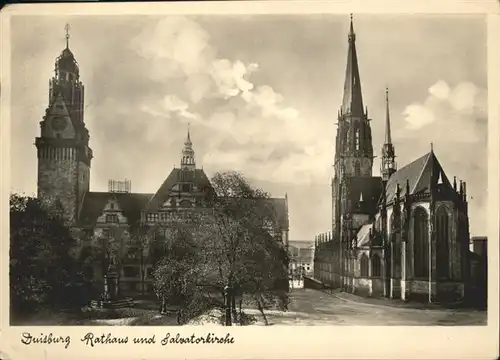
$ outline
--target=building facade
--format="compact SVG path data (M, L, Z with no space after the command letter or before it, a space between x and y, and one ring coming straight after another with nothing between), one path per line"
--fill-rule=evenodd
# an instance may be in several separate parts
M289 256L289 272L291 276L297 278L303 275L309 276L313 275L313 271L314 263L313 265L314 253L314 243L311 241L304 241L290 240L288 244Z
M217 196L204 170L197 167L191 136L189 130L181 153L179 166L174 168L154 193L132 193L130 180L120 181L110 180L107 192L90 191L90 171L93 154L89 144L90 135L84 120L84 86L81 81L79 66L69 46L69 35L67 34L65 47L55 63L55 75L50 81L48 106L40 126L40 136L35 139L38 161L38 197L57 202L64 210L64 219L71 227L79 241L79 255L86 264L84 274L85 278L98 284L102 282L107 266L95 254L95 248L108 249L112 243L118 266L119 286L123 293L147 292L152 290L152 266L161 254L174 224L180 221L186 223L210 211L213 198ZM266 225L276 239L287 245L288 239L288 212L286 194L284 198L261 199L262 206L273 209L273 214Z
M374 296L382 296L406 300L416 297L428 302L443 301L455 301L464 298L469 269L468 260L469 252L468 247L469 231L466 183L461 181L457 185L457 179L449 180L431 146L430 151L404 166L398 169L396 162L396 149L392 143L388 92L386 88L385 140L381 148L381 176L372 176L374 154L371 130L371 120L363 103L354 29L351 17L348 39L348 51L343 100L338 114L332 182L332 230L315 238L314 276L325 284L351 292Z

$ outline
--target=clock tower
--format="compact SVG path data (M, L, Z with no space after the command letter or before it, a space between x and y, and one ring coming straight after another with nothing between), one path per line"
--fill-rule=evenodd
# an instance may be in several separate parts
M66 25L66 46L56 60L55 65L55 74L49 82L49 103L40 125L41 135L35 139L35 144L37 148L38 168L38 197L59 203L64 210L66 220L72 223L77 220L85 195L89 190L89 180L92 152L89 146L89 133L84 122L84 86L80 80L79 67L75 58L69 47L69 25Z

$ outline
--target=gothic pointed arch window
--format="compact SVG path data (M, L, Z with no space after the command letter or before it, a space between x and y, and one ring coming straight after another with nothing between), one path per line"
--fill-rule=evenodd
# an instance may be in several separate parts
M362 254L360 260L360 273L361 277L368 277L369 275L369 260L367 255L366 254Z
M422 207L417 207L413 214L413 237L414 241L413 245L414 265L414 276L417 278L428 278L429 274L429 233L427 212Z
M359 161L356 161L354 165L354 175L357 176L361 176L361 169Z
M360 150L360 131L358 127L355 130L355 150L358 151Z
M373 254L371 261L372 269L372 276L375 277L380 277L381 275L381 260L379 255L377 254Z
M436 258L437 274L438 278L448 278L449 274L449 219L447 211L444 207L439 207L436 213Z

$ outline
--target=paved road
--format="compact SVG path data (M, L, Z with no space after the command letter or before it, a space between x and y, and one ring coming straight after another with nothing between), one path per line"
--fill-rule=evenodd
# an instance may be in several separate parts
M334 294L327 294L320 291L308 289L293 289L291 295L291 301L288 312L269 311L268 320L274 325L397 325L402 326L419 325L486 325L486 312L481 311L446 309L419 309L394 307L370 304L342 299Z

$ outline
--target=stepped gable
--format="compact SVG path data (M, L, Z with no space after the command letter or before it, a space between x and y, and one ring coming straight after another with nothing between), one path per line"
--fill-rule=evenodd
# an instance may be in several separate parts
M141 211L150 199L152 198L153 194L139 193L123 193L101 192L88 192L85 196L79 219L78 225L83 227L94 226L98 217L101 215L105 206L110 200L115 199L123 212L123 214L128 220L129 226L139 222L141 217Z

